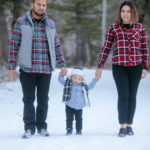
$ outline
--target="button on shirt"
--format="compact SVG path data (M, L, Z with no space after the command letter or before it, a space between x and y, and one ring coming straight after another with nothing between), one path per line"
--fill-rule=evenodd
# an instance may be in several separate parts
M102 68L106 60L111 49L113 50L112 64L116 65L127 66L136 66L140 64L143 64L143 66L146 70L148 67L148 57L149 57L148 53L148 49L146 33L143 25L139 23L132 25L129 28L123 25L117 23L113 23L108 29L106 34L106 38L102 52L100 55L98 66L98 68Z

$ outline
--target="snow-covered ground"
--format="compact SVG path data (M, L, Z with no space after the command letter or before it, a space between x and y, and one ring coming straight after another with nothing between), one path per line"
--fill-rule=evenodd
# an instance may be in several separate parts
M22 114L23 111L22 94L21 86L19 80L12 82L0 83L0 149L3 150L92 150L150 150L150 73L147 78L141 81L137 97L137 107L134 122L133 128L135 132L135 136L127 136L124 138L120 138L117 136L119 127L117 116L117 96L116 89L112 75L112 71L103 71L102 79L99 81L94 89L90 91L89 95L91 103L91 108L84 108L83 113L83 135L79 136L75 135L75 131L72 136L66 136L65 125L65 107L62 101L62 93L63 87L58 83L57 79L59 71L60 70L56 70L53 74L50 90L49 111L47 119L48 129L51 135L50 137L41 137L36 134L30 139L25 140L21 138L24 131L23 127ZM86 81L89 82L95 74L95 70L91 70L85 69L84 71L86 75Z

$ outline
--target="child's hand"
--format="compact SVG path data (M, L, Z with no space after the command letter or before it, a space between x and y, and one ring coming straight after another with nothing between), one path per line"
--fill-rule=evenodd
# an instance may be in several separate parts
M61 71L60 73L63 78L68 72L66 68L64 66L63 68L62 66Z

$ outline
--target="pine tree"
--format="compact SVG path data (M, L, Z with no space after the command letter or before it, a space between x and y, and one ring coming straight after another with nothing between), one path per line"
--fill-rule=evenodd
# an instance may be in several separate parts
M12 16L11 26L12 28L16 20L21 14L21 12L25 11L24 10L24 8L25 2L21 0L0 0L0 12L1 16L0 21L0 63L4 61L7 61L7 57L8 43L10 38L9 35L9 30L11 30L7 28L9 27L8 24L8 18L7 13L10 12L11 12ZM28 1L30 0L25 0ZM10 20L9 21L10 23Z
M101 0L63 0L65 1L61 4L55 3L50 3L49 7L62 12L66 15L65 16L64 18L65 22L62 28L64 34L68 35L73 34L75 34L76 38L76 55L74 60L74 64L83 66L88 65L88 66L92 65L96 58L96 54L95 50L100 46L100 40L101 36L100 32L101 28Z

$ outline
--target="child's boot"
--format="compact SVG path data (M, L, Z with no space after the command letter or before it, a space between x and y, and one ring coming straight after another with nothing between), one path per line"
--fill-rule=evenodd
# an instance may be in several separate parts
M72 129L71 128L67 128L66 136L67 135L69 135L67 136L72 135Z
M76 133L78 135L82 135L82 131L81 130L77 130Z

